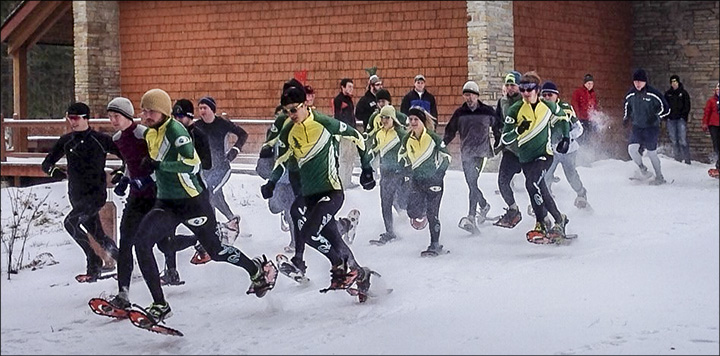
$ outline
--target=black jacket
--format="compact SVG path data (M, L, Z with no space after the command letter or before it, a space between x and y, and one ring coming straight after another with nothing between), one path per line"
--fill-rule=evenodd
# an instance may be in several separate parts
M411 106L421 106L434 117L438 119L438 115L436 101L433 95L426 90L424 92L421 99L419 94L413 89L405 95L402 100L401 105L400 112L407 114Z
M193 123L187 127L187 129L192 138L195 149L201 161L201 168L205 170L210 170L212 167L212 160L210 146L208 139L207 134L205 133Z
M358 102L356 107L355 116L357 120L362 120L363 126L361 127L367 127L369 119L372 114L377 108L376 96L368 89L365 94Z
M355 128L355 124L356 120L354 114L355 107L351 96L346 96L341 92L333 99L334 114L334 118L349 125L351 127Z
M68 194L70 202L74 205L80 203L92 201L105 201L107 196L106 189L106 174L105 170L107 154L111 153L123 159L122 155L113 141L112 136L89 129L81 132L71 132L61 136L44 159L41 165L44 172L50 174L58 161L64 156L67 160Z
M669 112L669 107L663 95L656 89L647 84L642 90L638 91L633 87L628 93L625 98L623 122L630 120L633 127L643 128L659 126L660 120L665 119Z
M691 106L690 96L684 88L682 83L679 83L678 89L672 89L672 87L665 92L664 96L670 108L670 112L667 118L671 120L675 120L681 118L687 121Z
M468 160L478 157L493 157L493 151L491 147L490 130L499 120L496 115L495 109L488 105L484 104L478 99L478 106L473 112L466 103L455 110L446 127L443 141L447 145L454 139L457 132L459 132L461 141L461 156L462 160Z

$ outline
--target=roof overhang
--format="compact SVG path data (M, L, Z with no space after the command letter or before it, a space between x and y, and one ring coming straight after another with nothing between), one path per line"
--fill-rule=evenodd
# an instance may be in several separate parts
M8 44L8 52L13 53L22 47L29 48L35 44L74 45L73 26L72 1L23 1L11 14L3 24L0 30L0 41Z

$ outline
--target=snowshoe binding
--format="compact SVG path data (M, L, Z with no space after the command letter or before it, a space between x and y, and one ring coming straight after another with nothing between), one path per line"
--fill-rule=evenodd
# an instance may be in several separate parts
M359 223L360 211L356 209L352 209L349 213L347 217L345 218L348 222L347 227L347 231L343 234L343 238L348 245L352 244L356 236L357 228Z
M547 230L543 222L536 222L535 229L531 230L526 233L526 238L528 242L538 244L549 244L554 242L549 238L547 234Z
M241 217L236 215L233 218L226 222L221 224L220 228L221 230L221 243L228 245L232 245L237 239L240 233L240 225Z
M160 304L153 303L151 306L146 309L134 304L133 307L138 308L129 310L128 317L131 323L136 327L160 334L172 336L184 336L184 334L178 330L160 324L165 322L163 321L173 315L168 303Z
M506 228L514 228L522 220L522 216L519 209L515 209L505 208L506 212L502 215L498 221L496 221L493 225Z
M720 178L720 171L716 168L712 168L708 170L708 175L713 178Z
M164 271L160 276L160 282L162 286L173 286L184 285L186 281L182 281L179 276L178 270L173 268L169 268L164 270Z
M381 234L379 239L372 240L368 240L371 245L382 246L397 239L397 237L394 233L390 232L386 232Z
M474 235L479 233L479 231L475 223L475 217L471 216L467 216L461 218L458 224L458 227Z
M255 294L258 298L262 298L266 293L274 288L277 277L278 269L272 261L268 261L265 255L260 256L262 257L255 257L252 262L257 266L258 270L255 276L251 277L251 284L246 294Z
M109 300L102 298L93 298L89 300L88 305L95 314L120 319L128 318L129 311L131 308L130 302L120 296L116 296Z
M435 243L431 243L431 244L426 250L421 252L420 255L422 257L436 257L440 255L449 253L451 251L447 250L444 250L442 245Z
M329 287L320 290L321 293L325 293L328 291L333 290L346 289L353 285L353 284L362 272L358 269L352 268L348 268L347 263L345 262L336 266L332 266L330 271L331 273L331 283Z
M195 247L196 251L192 258L190 262L193 264L198 265L207 263L211 261L211 259L210 255L209 255L201 244L196 244Z

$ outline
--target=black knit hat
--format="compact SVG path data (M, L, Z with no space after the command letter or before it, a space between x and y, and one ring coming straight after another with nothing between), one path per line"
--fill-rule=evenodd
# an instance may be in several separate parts
M175 104L172 112L175 117L181 116L185 116L190 118L194 118L194 107L191 101L187 99L178 99Z
M588 73L588 74L585 75L583 80L585 84L586 83L590 81L594 81L594 79L592 75Z
M203 104L207 105L211 110L214 114L216 111L216 104L215 99L209 96L205 96L198 101L198 105Z
M427 118L425 112L421 107L417 106L412 106L408 111L407 115L408 117L413 115L418 117L424 124L427 124L426 119L427 121Z
M388 90L384 89L380 89L376 94L376 100L380 100L383 99L389 101L387 102L391 102L391 95Z
M281 99L281 105L285 106L289 104L293 104L304 103L306 100L306 94L302 87L299 88L295 87L291 87L285 91Z
M67 110L67 115L79 116L85 118L85 119L89 119L90 114L90 110L88 106L84 103L80 102L77 102L70 105Z
M671 83L674 80L678 82L679 83L680 83L680 79L678 75L672 75L670 78Z
M633 77L633 81L636 81L647 82L648 80L647 74L644 69L638 69L634 72Z
M547 92L557 94L559 95L559 91L556 85L553 82L549 81L548 81L543 84L541 89L541 93L543 93Z

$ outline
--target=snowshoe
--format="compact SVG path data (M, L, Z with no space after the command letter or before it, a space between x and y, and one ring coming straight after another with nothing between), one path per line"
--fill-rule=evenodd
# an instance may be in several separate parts
M428 224L428 222L427 217L423 216L422 218L410 218L410 222L412 227L417 230L423 230Z
M226 222L221 224L221 231L222 235L221 242L227 245L232 245L237 239L240 233L240 225L241 217L236 215L233 218Z
M160 282L162 286L173 286L184 285L186 281L182 281L179 276L179 272L175 269L166 269L160 276Z
M477 234L480 232L475 224L474 217L470 216L468 216L460 219L458 226L459 227L464 230L472 234Z
M356 234L357 227L359 223L360 211L356 209L352 209L346 218L349 222L347 229L344 235L343 233L343 238L348 245L352 244L355 238Z
M321 293L325 293L328 291L333 290L346 289L353 285L353 284L362 272L358 269L350 268L347 267L347 263L343 263L337 266L332 266L330 271L331 273L331 283L329 287L320 290Z
M196 251L192 258L190 262L193 264L198 265L207 263L211 261L211 259L210 255L206 252L204 248L201 244L196 244L195 247Z
M716 168L712 168L708 170L708 175L711 177L716 178L720 178L720 171Z
M491 208L490 204L486 202L486 204L484 207L477 211L475 222L476 226L478 226L485 222L488 218L487 219L487 215Z
M583 191L583 194L579 194L576 198L574 202L574 205L579 209L583 209L588 208L588 202L587 200L585 191Z
M129 311L131 307L130 303L125 300L122 302L127 304L123 307L116 306L113 300L120 298L116 296L110 301L103 298L93 298L89 300L88 304L92 311L96 314L100 315L114 318L119 319L124 319L128 317Z
M115 271L110 273L88 273L76 275L75 278L78 283L93 283L99 280L101 280L115 277L117 274Z
M528 242L538 244L549 244L554 242L547 236L547 230L544 223L540 222L536 222L535 229L531 230L526 233L526 238Z
M390 232L387 232L380 234L380 238L375 240L368 240L371 245L381 246L393 241L397 238L395 234Z
M289 253L294 253L295 251L295 247L292 245L288 245L283 248L284 252Z
M531 203L530 205L529 203L527 210L528 215L533 216L531 217L535 217L535 213L533 208Z
M667 183L663 176L658 176L653 180L652 180L647 184L652 185L661 185Z
M522 216L519 209L515 209L505 208L506 212L498 221L492 225L508 228L513 228L522 220Z
M442 254L446 254L450 252L449 250L445 250L443 249L443 245L435 244L431 244L426 250L421 252L420 256L423 257L434 257L438 256Z
M168 303L161 305L153 303L148 309L146 309L134 304L135 309L128 311L128 317L131 323L136 327L160 334L172 336L184 336L184 334L178 330L159 324L164 323L164 319L169 318L172 314Z
M278 269L277 268L272 261L268 261L265 255L261 257L257 257L252 260L258 268L258 272L251 279L251 284L246 294L255 294L258 298L262 298L267 292L273 289L277 278Z
M287 256L283 254L276 255L276 260L278 271L282 274L298 283L302 284L306 283L310 281L308 277L306 277L304 271L293 264Z

